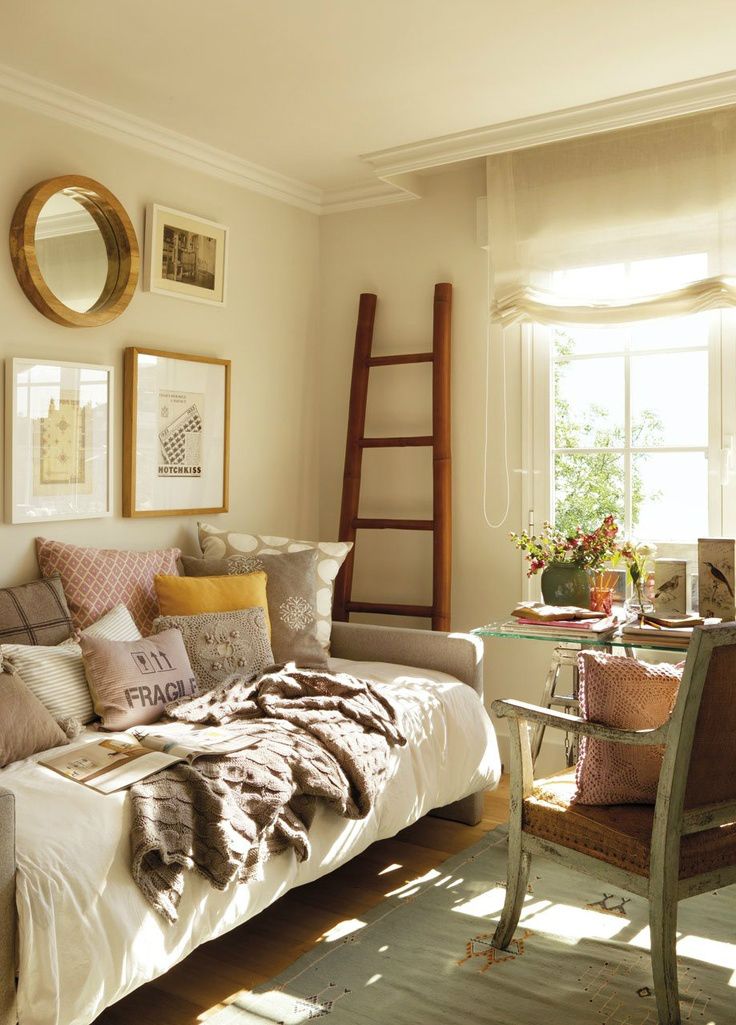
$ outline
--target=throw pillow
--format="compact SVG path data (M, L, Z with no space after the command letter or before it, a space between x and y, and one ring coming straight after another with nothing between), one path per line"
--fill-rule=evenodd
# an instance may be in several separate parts
M19 676L11 672L1 672L0 677L0 768L45 750L67 744L68 739L49 712L26 686Z
M334 582L344 560L352 547L352 542L322 542L300 541L282 537L238 533L221 530L205 523L199 523L199 542L203 557L219 559L234 555L254 557L264 554L277 554L307 550L316 550L318 554L317 572L318 586L316 595L317 617L316 633L324 650L328 655L331 631Z
M168 703L197 693L196 681L179 629L170 629L151 637L134 641L112 641L98 637L81 636L80 643L86 676L96 712L100 717L102 728L109 730L124 730L136 725L150 724L161 718Z
M264 610L266 625L270 635L266 586L267 582L266 574L260 571L238 576L186 577L156 575L155 586L162 616L192 615L239 610L259 606Z
M180 632L197 681L199 691L210 690L234 674L252 679L273 663L273 655L267 631L264 611L260 606L242 610L181 616L166 616L158 618L154 624L155 633L177 628Z
M158 573L176 574L180 550L176 548L142 552L89 548L37 537L37 557L41 573L45 578L59 572L75 626L80 630L90 625L119 603L126 605L139 629L145 634L150 633L153 621L159 613L153 581L154 576Z
M95 716L92 699L86 681L80 645L75 641L67 641L62 644L50 647L38 645L0 645L3 669L8 668L18 673L27 687L55 718L77 720L82 723L90 722ZM82 632L81 636L104 637L115 639L137 640L141 636L126 608L119 606Z
M656 728L668 720L674 706L682 674L682 667L669 664L647 664L631 658L595 651L584 651L578 657L581 716L587 720L623 729L634 730ZM577 790L574 799L577 803L596 805L655 803L664 750L663 746L643 746L627 745L583 737L576 772Z
M316 668L326 666L327 658L317 635L317 573L318 551L311 549L306 551L273 555L263 553L255 557L236 555L220 560L195 558L183 556L181 561L186 575L195 577L243 574L262 569L267 575L267 598L271 630L271 642L274 660L279 663L292 661L301 666Z
M48 574L48 579L37 580L17 586L0 589L0 642L5 643L53 645L62 642L73 633L72 617L64 593L59 573Z

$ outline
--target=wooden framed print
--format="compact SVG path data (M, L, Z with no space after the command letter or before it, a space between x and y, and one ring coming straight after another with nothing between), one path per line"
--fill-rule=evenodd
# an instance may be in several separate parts
M131 517L216 513L228 511L229 466L230 360L147 349L129 348L125 350L124 387L123 515Z
M108 366L10 357L6 362L6 408L5 519L11 523L31 523L112 516L113 508L112 482L114 367Z
M149 205L146 212L144 288L149 291L221 306L225 306L228 228L221 224L163 206Z

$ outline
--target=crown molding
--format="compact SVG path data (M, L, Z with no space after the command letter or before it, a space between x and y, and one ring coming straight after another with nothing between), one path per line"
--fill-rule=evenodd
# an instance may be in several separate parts
M133 146L201 172L314 213L320 213L322 202L322 191L316 187L288 177L146 120L4 65L0 65L0 100L94 132L118 142Z
M406 201L422 197L423 190L420 172L479 157L736 104L736 71L498 124L365 154L361 158L377 177L347 188L322 190L103 103L0 64L0 100L92 132L315 214L329 214Z
M383 181L391 182L418 171L494 154L699 112L736 103L736 70L722 74L629 94L615 98L492 125L365 154L361 157Z

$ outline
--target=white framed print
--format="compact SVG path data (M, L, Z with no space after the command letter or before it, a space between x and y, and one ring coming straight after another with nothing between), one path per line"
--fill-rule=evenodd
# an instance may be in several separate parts
M152 292L220 306L225 306L228 236L228 228L218 223L160 205L148 205L146 216L144 256L144 289Z
M228 511L229 468L230 360L150 349L129 348L125 350L124 373L123 515L133 517L215 513Z
M105 517L113 514L113 440L114 368L110 366L9 357L6 361L6 415L5 520L11 523L20 523Z

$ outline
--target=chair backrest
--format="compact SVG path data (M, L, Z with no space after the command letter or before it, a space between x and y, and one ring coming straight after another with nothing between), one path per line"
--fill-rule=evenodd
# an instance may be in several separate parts
M682 681L671 719L658 792L656 818L666 817L671 822L678 820L682 810L721 802L736 801L736 622L696 629L690 644Z
M704 628L702 642L710 649L709 656L701 670L704 674L703 688L696 719L685 794L685 808L691 808L708 804L736 800L736 624Z

